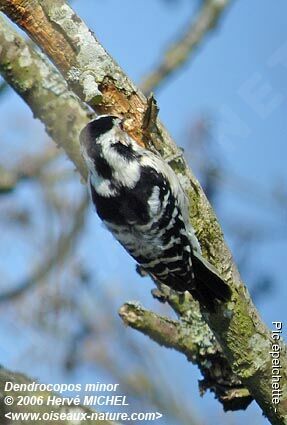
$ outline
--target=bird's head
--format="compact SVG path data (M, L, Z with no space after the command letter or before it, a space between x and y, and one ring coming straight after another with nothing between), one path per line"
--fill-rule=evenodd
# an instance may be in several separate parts
M81 131L80 138L82 153L88 167L90 174L95 177L99 181L103 179L112 181L117 186L134 187L140 176L140 170L139 159L141 155L142 148L138 146L136 142L126 133L123 127L123 120L115 116L109 115L102 115L92 121Z

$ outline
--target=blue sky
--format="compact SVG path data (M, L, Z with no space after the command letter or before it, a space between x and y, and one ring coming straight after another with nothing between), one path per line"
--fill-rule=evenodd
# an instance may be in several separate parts
M255 193L235 191L231 184L223 188L223 205L218 212L224 229L224 216L240 214L251 222L262 223L263 228L268 225L282 227L283 237L286 230L286 214L270 204L269 194L275 182L280 187L286 186L286 147L285 138L287 127L285 115L287 95L287 68L281 64L287 56L287 49L277 64L270 65L276 58L277 52L287 41L287 32L284 19L287 6L283 0L276 2L256 0L252 2L245 0L237 0L227 11L218 28L206 41L197 54L161 88L157 94L161 118L179 145L183 145L188 122L195 118L201 113L210 112L214 119L216 141L219 145L228 170L254 188ZM121 2L111 0L98 3L95 9L93 1L75 3L75 9L87 22L107 49L135 82L140 82L145 73L150 71L171 41L189 21L191 1L183 0L168 8L162 1L131 1ZM270 299L264 303L263 316L270 323L275 311L285 313L284 302L287 293L282 266L286 260L286 238L276 238L255 248L254 261L258 267L266 267L277 277L280 290ZM261 203L255 195L258 188L267 197ZM266 84L270 93L262 94L262 100L258 98L260 90L265 90ZM280 104L272 109L269 103L277 100L279 95ZM253 84L255 90L245 88ZM262 117L262 107L267 115ZM254 101L247 99L253 95ZM90 12L96 9L95 16Z
M287 61L287 48L279 54L279 49L287 43L286 17L287 5L284 0L237 0L226 13L218 28L211 35L193 58L156 93L162 120L180 146L184 145L188 125L202 113L208 112L214 119L214 137L220 148L226 169L246 182L246 188L239 191L231 183L220 187L221 199L217 212L224 230L229 217L244 217L247 223L261 224L263 229L282 229L282 237L275 237L256 245L254 252L250 252L255 270L268 270L275 278L276 290L259 304L260 312L268 325L274 320L286 321L286 308L287 290L284 266L286 262L286 208L276 208L268 194L272 189L270 182L276 181L279 188L287 187L286 148L287 121L286 117L287 83L287 67L280 64ZM189 21L192 0L180 0L174 5L168 6L161 0L110 0L102 1L86 0L73 2L74 8L87 23L106 48L136 83L155 65L170 42L179 34ZM141 280L134 271L133 262L102 226L90 207L87 226L89 230L81 242L80 253L88 259L92 269L105 283L114 280L118 295L118 306L129 298L139 299L147 306L156 307L149 294L150 284ZM8 95L0 105L0 137L7 141L7 149L3 153L3 161L16 159L18 147L29 149L29 140L35 140L36 149L41 149L42 126L34 120L30 111L16 95ZM180 374L182 386L196 404L199 414L208 419L212 413L216 424L221 422L223 414L210 394L201 400L197 393L198 372L188 364L183 357L168 351L164 356L177 367L174 379ZM1 329L3 339L7 338L6 350L1 353L0 361L7 366L25 368L28 372L36 366L32 363L18 364L14 354L13 336L17 337L19 353L22 348L21 338L14 329L14 321L9 319ZM245 413L229 414L230 420L236 423L252 418L254 425L266 423L255 405ZM0 251L3 262L1 269L11 260L14 251L7 255L7 247L11 235L4 233ZM37 374L45 381L50 376L49 367L37 367ZM18 247L19 269L25 268L21 242ZM252 83L257 91L256 104L250 98ZM96 241L101 246L100 253L90 250ZM25 201L27 194L23 187L18 195ZM258 93L263 90L261 103L258 107ZM206 416L202 413L207 405L209 410ZM232 240L226 232L226 236L232 247ZM61 375L54 371L53 379ZM275 102L272 109L269 102ZM15 130L15 118L18 124Z

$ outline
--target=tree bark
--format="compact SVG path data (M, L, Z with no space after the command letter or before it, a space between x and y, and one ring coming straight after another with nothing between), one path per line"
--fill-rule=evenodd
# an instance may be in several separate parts
M0 69L3 75L11 85L28 104L35 116L39 116L46 126L46 129L58 145L66 149L69 143L74 144L73 136L76 135L76 141L77 149L72 149L70 156L85 179L86 171L82 165L78 142L79 129L87 123L86 107L81 102L77 102L72 92L64 92L64 97L50 90L46 90L47 81L57 80L56 87L61 86L65 87L65 82L59 73L21 37L17 33L4 19L0 17L0 41L2 48L2 52L0 56ZM193 346L198 354L187 358L198 365L203 374L204 379L200 384L201 391L209 389L214 392L219 401L223 404L225 410L233 410L246 407L252 399L248 390L242 386L240 379L233 373L223 353L212 332L203 320L198 304L190 298L185 304L189 311L182 310L183 304L177 302L175 297L167 293L167 301L183 320L176 322L181 334L185 334L187 326L190 334L194 334ZM49 270L51 261L58 257L60 250L52 250L51 259L45 258L43 265L31 276L14 289L0 295L0 302L4 302L22 293L36 283L38 278ZM76 110L83 108L80 112L78 120L72 120L69 125L65 124L65 116L70 109L71 101ZM146 323L145 332L152 337L153 330L157 325L156 315L152 315ZM186 353L178 343L178 338L174 332L170 337L167 345L181 352ZM130 322L131 313L121 314L124 321L140 331L144 329ZM39 105L39 96L48 101L51 106L46 109L41 107L40 113L37 109ZM61 131L57 131L59 124L58 116L61 116L63 127L60 127ZM66 245L64 238L59 245L59 249ZM7 187L14 187L13 178ZM24 60L27 56L34 59L30 61ZM46 69L44 73L38 72L42 68ZM139 311L135 309L133 316ZM190 338L186 343L190 343ZM174 337L174 341L170 340Z
M147 101L143 94L139 91L102 47L85 25L68 5L62 0L0 0L0 9L31 36L34 40L55 64L73 90L98 113L110 113L127 118L126 129L139 143L146 145L149 138L153 145L164 157L177 152L177 148L161 123L157 120L147 133L144 126ZM173 163L174 168L184 180L190 203L190 217L205 256L214 265L229 284L232 290L232 300L226 305L220 305L214 313L202 312L204 318L214 333L226 356L234 373L238 376L261 407L264 413L273 424L287 424L287 362L286 347L280 343L280 358L282 370L281 385L282 394L280 403L276 406L272 403L272 392L271 388L272 366L270 351L273 342L269 331L261 320L240 277L229 250L225 243L218 221L198 182L186 165L184 159L179 157ZM184 306L186 313L191 308L190 297L185 296Z

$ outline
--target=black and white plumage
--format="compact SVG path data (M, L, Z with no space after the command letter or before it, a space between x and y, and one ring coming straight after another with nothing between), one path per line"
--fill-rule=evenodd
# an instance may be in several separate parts
M152 275L155 279L177 291L188 291L209 309L214 309L214 300L227 301L230 296L229 288L212 265L202 257L200 247L188 217L188 205L185 193L177 176L168 164L155 154L139 146L123 129L121 119L115 116L103 115L88 124L82 131L80 137L82 153L89 170L89 181L91 197L99 216L115 237L145 271Z

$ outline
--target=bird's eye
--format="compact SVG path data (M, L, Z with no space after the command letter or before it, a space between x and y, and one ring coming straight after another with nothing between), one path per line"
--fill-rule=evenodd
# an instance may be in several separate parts
M127 142L122 140L112 144L111 146L117 150L120 149L130 149L130 146L126 143Z
M132 145L127 145L126 143L122 142L118 141L120 142L114 143L113 142L112 146L116 151L119 154L123 157L128 160L132 159L134 156L133 150L131 146Z

